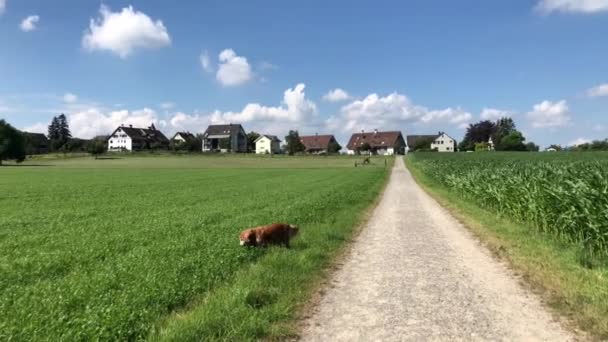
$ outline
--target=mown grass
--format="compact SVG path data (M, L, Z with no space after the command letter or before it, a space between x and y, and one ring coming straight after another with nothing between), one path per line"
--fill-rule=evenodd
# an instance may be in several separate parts
M372 167L353 168L351 159L326 157L322 159L292 158L210 158L196 157L131 158L108 160L79 159L49 160L48 167L0 167L0 313L0 340L100 340L167 339L185 340L240 339L287 336L293 333L290 323L331 257L349 237L364 211L378 195L389 171L379 159ZM263 250L242 248L238 244L238 234L243 228L277 221L292 222L301 225L301 233L290 250L277 248Z
M495 210L480 207L476 202L464 199L461 195L425 173L409 155L405 160L413 176L427 191L460 220L499 257L508 261L514 270L520 274L528 285L542 296L550 306L570 319L574 326L591 334L592 338L600 340L608 339L608 266L600 264L591 269L582 264L580 244L562 239L552 234L540 232L534 227L511 216L498 214ZM558 162L576 157L559 155L554 157L543 154L536 154L545 161L554 158ZM534 155L505 154L496 156L500 158L534 158ZM459 158L459 154L445 158ZM463 158L475 158L467 156Z

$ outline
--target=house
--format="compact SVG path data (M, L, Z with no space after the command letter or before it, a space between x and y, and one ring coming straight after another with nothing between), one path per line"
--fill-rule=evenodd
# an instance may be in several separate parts
M44 154L50 152L50 143L46 136L42 133L38 133L22 132L22 133L25 138L26 144L26 154L30 155L39 154Z
M202 152L247 152L247 136L243 128L240 124L226 124L222 125L209 125L203 136L202 143Z
M326 154L332 152L338 152L336 151L331 151L330 145L334 144L338 145L339 149L341 149L337 141L333 135L320 135L316 134L312 136L300 136L300 142L304 145L306 153L311 154Z
M455 152L457 149L457 145L456 140L451 137L444 132L439 132L435 139L431 144L431 149L435 149L439 152Z
M406 137L407 143L407 147L408 151L415 151L421 149L430 149L432 144L437 137L437 135L408 135Z
M170 140L175 144L177 144L194 141L196 140L196 136L193 134L189 132L177 132Z
M138 151L146 149L166 149L169 145L169 141L164 134L160 131L153 124L147 128L136 128L131 125L127 126L122 125L115 130L108 138L108 151Z
M400 131L393 131L381 132L374 130L373 132L365 133L367 132L356 133L351 136L347 146L347 154L353 155L359 153L369 146L369 151L374 154L386 155L403 154L405 153L406 143Z
M255 154L277 154L281 152L280 146L281 140L277 136L271 135L260 135L255 141Z

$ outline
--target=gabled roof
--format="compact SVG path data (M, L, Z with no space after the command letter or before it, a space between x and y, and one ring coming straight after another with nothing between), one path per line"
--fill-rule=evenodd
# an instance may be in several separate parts
M176 132L174 136L170 139L172 140L175 139L177 135L179 135L184 139L189 141L191 140L195 140L196 138L197 137L193 134L189 132Z
M221 125L209 125L207 129L204 134L205 137L211 136L226 137L236 134L240 131L244 131L243 127L239 124L225 124Z
M435 134L433 135L407 135L406 138L407 142L407 146L411 148L412 147L416 145L419 141L424 140L433 140L433 141L440 135Z
M109 137L110 139L119 128L133 140L136 141L147 141L151 143L154 142L163 143L161 144L169 143L169 141L164 134L160 131L152 124L149 128L137 128L130 126L119 126Z
M380 132L374 131L376 132L370 132L356 133L352 135L347 146L348 150L354 150L358 147L368 142L371 148L387 148L396 146L400 137L403 141L402 135L400 131L394 131Z
M312 136L300 136L300 140L305 147L305 150L320 150L327 149L331 141L335 141L334 135L314 135Z
M278 142L280 143L281 141L277 136L273 135L261 135L253 142L257 143L261 138L265 137L269 139L274 142Z

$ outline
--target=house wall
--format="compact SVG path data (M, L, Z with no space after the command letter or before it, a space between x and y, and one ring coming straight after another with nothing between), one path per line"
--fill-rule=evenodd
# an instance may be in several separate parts
M123 149L130 151L132 151L132 139L125 133L119 128L113 135L109 137L108 142L108 151L119 151Z
M261 154L272 153L272 141L266 137L261 137L256 143L256 154Z
M455 140L454 140L445 134L443 134L438 137L435 140L431 145L431 149L437 149L438 152L455 152L454 148L455 142Z

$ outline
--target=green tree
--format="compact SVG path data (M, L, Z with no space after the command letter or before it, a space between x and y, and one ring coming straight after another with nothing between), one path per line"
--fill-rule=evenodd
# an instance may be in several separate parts
M525 139L520 131L515 130L509 133L509 134L502 138L500 142L501 150L506 151L526 151L527 149L524 143Z
M297 130L290 130L288 134L285 138L287 152L289 155L293 155L297 153L305 151L305 147L302 143Z
M526 145L526 150L530 152L538 152L540 149L540 147L533 142L528 142Z
M231 151L231 143L230 138L221 138L223 139L219 139L218 144L220 149L225 149L223 150Z
M25 160L26 153L25 152L26 145L24 137L20 132L5 121L0 118L0 166L3 160L15 160L19 163Z
M61 150L65 152L69 150L69 146L63 146L68 143L72 137L70 132L69 127L66 116L63 114L58 115L60 116L53 117L51 124L48 127L48 137L50 141L52 150L57 151Z
M431 145L434 141L436 137L424 137L426 138L421 138L416 140L411 148L412 151L427 151L431 150Z
M260 134L254 131L250 131L252 132L247 133L247 151L250 153L255 152L255 142L260 136Z
M496 125L493 121L485 120L474 124L469 124L465 136L457 148L461 151L474 151L476 143L488 142L489 138L495 134L496 130Z
M335 141L331 141L328 146L328 153L332 153L334 154L339 153L342 148L342 146L338 143Z
M106 150L105 142L100 139L93 139L88 143L87 148L88 152L96 158L94 159L98 159L98 156L104 153Z

